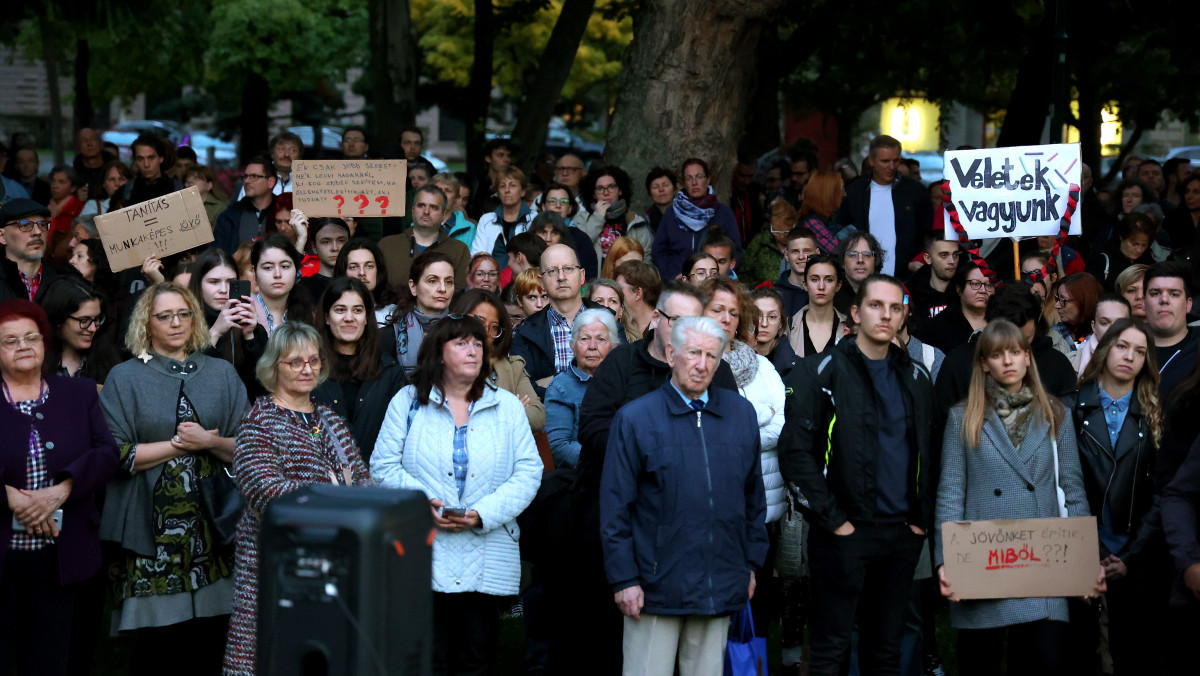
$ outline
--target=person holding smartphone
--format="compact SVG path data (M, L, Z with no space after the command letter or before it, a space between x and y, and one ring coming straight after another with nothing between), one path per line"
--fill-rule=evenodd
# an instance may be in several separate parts
M268 338L266 330L259 324L251 298L250 282L238 279L237 264L229 254L221 249L211 248L200 255L194 263L194 271L188 288L202 304L209 331L210 346L204 350L206 354L232 363L251 397L264 392L254 374L255 364L264 351Z

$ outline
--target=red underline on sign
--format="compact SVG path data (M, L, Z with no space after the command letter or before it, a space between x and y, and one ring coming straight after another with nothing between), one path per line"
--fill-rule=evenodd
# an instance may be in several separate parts
M1032 566L1034 564L1006 564L989 566L985 567L985 570L1010 569L1023 568ZM1049 564L1041 564L1042 567L1049 567Z

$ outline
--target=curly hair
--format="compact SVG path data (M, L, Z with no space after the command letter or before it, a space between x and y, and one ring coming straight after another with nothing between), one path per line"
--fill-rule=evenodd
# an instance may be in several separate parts
M715 277L704 280L698 287L705 300L705 307L712 303L713 299L718 291L723 291L733 295L737 300L739 314L737 327L734 338L749 344L753 344L753 338L757 328L758 318L760 313L751 296L739 282L723 277Z
M202 305L190 291L172 282L161 282L146 288L132 310L125 339L126 348L136 357L150 352L152 346L149 331L149 325L155 300L160 296L168 294L175 294L180 296L193 314L192 318L191 334L185 346L185 351L189 354L205 349L210 345L209 332Z

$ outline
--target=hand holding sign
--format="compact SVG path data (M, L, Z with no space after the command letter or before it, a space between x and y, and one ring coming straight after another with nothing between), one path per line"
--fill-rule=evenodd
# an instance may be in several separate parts
M213 234L198 190L192 187L96 217L95 222L111 269L115 272L145 265L149 257L163 258L213 241Z

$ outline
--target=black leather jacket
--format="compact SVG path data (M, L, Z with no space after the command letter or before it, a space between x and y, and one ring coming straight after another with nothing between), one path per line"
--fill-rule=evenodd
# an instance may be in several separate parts
M1104 411L1101 406L1098 382L1085 384L1075 396L1064 401L1070 408L1077 432L1079 452L1091 513L1101 520L1106 503L1113 521L1110 526L1114 534L1130 536L1123 552L1107 552L1101 543L1102 555L1117 554L1129 565L1145 548L1150 539L1160 530L1159 499L1155 482L1155 450L1149 423L1141 409L1135 391L1114 449L1110 442Z

